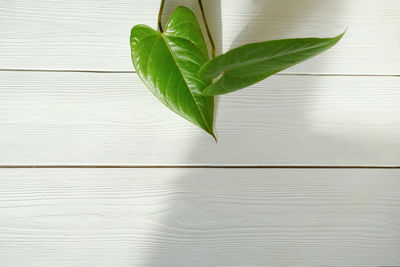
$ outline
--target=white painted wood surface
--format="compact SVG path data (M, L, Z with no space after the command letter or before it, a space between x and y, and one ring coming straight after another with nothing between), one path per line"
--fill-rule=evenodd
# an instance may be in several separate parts
M224 51L233 46L238 46L249 42L280 38L316 36L332 36L340 33L348 27L348 32L338 46L318 57L286 71L292 73L333 73L352 74L356 73L381 74L399 74L400 66L400 38L398 33L400 26L400 1L396 0L268 0L203 0L218 47ZM73 0L63 1L39 0L35 1L17 0L3 0L0 9L0 68L35 69L78 69L126 71L133 69L130 59L129 36L131 28L136 24L147 24L155 27L160 0L139 1L135 0ZM184 4L198 12L197 1L171 0L166 3L165 21L177 5Z
M218 98L216 125L219 143L215 144L207 135L163 107L146 89L132 71L128 39L131 26L140 23L155 26L159 0L92 0L38 1L2 0L0 7L0 267L167 266L400 266L400 170L366 169L159 169L155 165L222 165L239 166L255 165L400 166L400 0L240 0L203 0L219 52L250 42L279 38L334 35L348 28L345 38L330 51L245 90ZM6 165L90 165L91 168L13 169ZM196 1L167 0L164 21L176 6L183 3L198 12ZM154 168L104 169L99 165L146 165Z
M218 266L400 266L400 170L254 170L210 169L139 169L109 170L58 169L54 170L0 170L0 267L31 266Z
M275 76L247 89L219 98L216 119L216 132L219 139L218 144L204 132L168 110L145 88L136 74L17 72L0 72L0 77L4 82L0 86L0 102L3 106L0 112L0 144L2 151L1 164L11 164L34 165L38 164L103 165L111 164L122 165L268 165L400 165L400 77L329 77Z

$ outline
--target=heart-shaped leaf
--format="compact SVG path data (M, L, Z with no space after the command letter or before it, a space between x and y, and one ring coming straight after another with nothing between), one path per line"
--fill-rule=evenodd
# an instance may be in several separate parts
M344 33L332 38L305 38L276 40L264 42L248 44L231 50L224 54L216 57L205 64L199 72L199 76L204 79L210 79L222 75L219 79L207 87L203 92L206 95L217 95L224 94L241 89L258 82L274 74L314 56L326 50L336 44L342 37Z
M145 25L137 25L132 29L130 38L132 57L132 61L137 73L148 88L156 97L170 109L203 129L215 138L213 130L213 121L214 101L213 97L203 95L202 92L210 83L210 79L199 79L198 74L200 69L208 60L208 53L201 29L194 14L188 9L184 7L178 7L171 16L163 33L157 31Z

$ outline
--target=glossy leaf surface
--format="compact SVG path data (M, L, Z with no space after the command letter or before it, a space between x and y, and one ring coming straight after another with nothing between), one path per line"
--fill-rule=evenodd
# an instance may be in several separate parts
M301 62L310 58L326 50L336 44L342 37L344 33L333 38L305 38L276 40L264 42L248 44L231 50L224 54L216 57L205 64L199 72L199 76L204 79L211 79L221 75L219 79L210 85L204 90L204 94L209 95L217 95L224 94L241 89L258 82L274 74Z
M194 14L188 9L184 7L178 7L171 16L163 33L161 33L145 25L137 25L132 29L130 38L132 61L137 73L148 88L156 97L170 109L186 119L199 126L215 138L213 130L213 119L214 101L213 97L203 95L202 92L210 83L210 79L201 80L198 76L199 69L208 61L208 52L206 46L200 27Z

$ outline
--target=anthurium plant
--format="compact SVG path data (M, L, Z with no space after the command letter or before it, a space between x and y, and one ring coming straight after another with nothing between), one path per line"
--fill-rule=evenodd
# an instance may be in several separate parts
M182 6L176 8L163 30L161 21L165 0L162 0L158 17L158 31L146 25L137 25L132 28L130 38L132 62L137 73L145 85L163 104L176 113L204 130L216 139L213 128L214 110L214 96L229 93L247 87L283 70L308 59L334 46L342 37L344 33L332 38L301 38L276 40L247 44L233 49L221 55L215 56L215 46L209 29L201 0L198 0L203 20L211 46L211 60L209 57L209 53L200 25L193 12L187 8Z

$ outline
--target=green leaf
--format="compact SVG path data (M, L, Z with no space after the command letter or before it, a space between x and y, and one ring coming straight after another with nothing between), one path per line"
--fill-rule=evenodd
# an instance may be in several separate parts
M148 88L158 99L170 109L191 122L200 127L215 138L213 130L213 121L214 101L213 97L203 95L202 92L210 83L211 79L199 79L198 74L200 69L208 60L208 53L204 39L199 25L194 14L188 9L184 7L178 7L171 16L167 24L165 31L161 33L145 25L137 25L132 29L130 40L131 45L132 61L137 73Z
M231 50L224 54L216 57L208 62L200 69L199 76L204 79L211 79L221 75L218 80L207 87L203 92L206 95L217 95L224 94L238 90L258 82L274 74L301 62L310 58L326 50L334 45L341 39L345 32L333 38L305 38L276 40L264 42L248 44Z

